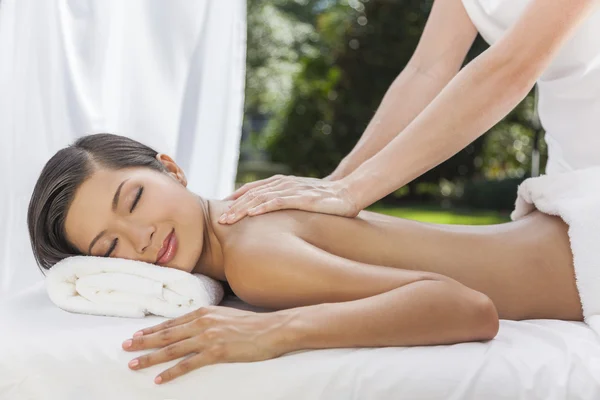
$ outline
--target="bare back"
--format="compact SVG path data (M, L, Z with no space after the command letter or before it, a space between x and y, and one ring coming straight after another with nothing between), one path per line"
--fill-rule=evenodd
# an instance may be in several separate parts
M363 263L412 270L433 272L445 275L489 296L495 303L502 318L518 319L535 318L551 318L581 320L581 307L576 289L566 224L559 218L536 212L519 221L495 225L477 226L430 224L363 211L354 219L295 210L285 210L245 219L235 224L243 235L261 235L272 238L279 234L292 234L315 246L335 255ZM278 245L275 238L264 245Z

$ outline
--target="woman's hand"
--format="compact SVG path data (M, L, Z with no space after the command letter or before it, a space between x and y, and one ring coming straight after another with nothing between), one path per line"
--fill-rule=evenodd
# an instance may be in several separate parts
M288 343L284 343L281 336L277 335L277 328L286 322L284 314L274 312L259 313L218 306L209 306L201 308L182 316L142 330L123 343L123 350L134 351L155 348L161 349L133 360L129 363L130 369L137 370L176 359L191 354L191 356L183 360L171 368L164 371L155 380L156 384L170 381L188 372L206 365L228 362L244 362L259 361L274 358L293 350ZM133 364L137 359L138 365Z
M224 200L235 200L228 211L220 217L219 222L223 224L231 224L236 222L248 215L252 216L283 209L296 209L350 217L356 217L360 211L341 180L321 179L302 177L277 175L270 178L245 184Z

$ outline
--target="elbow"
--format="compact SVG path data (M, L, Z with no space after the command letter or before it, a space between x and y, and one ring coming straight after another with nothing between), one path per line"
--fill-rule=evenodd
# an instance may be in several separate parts
M520 63L515 63L515 65L508 66L506 71L504 73L505 78L504 79L505 87L509 87L520 103L531 91L534 87L539 76L536 69L532 66L527 66Z
M494 82L496 88L498 93L504 93L520 101L526 97L535 85L543 70L543 66L539 62L535 62L531 57L520 56L502 47L493 49L489 48L490 53L486 54L481 65L486 71L484 79L489 79Z
M490 340L495 338L499 330L499 318L496 307L491 299L487 296L481 293L477 292L477 295L473 301L473 322L475 326L475 332L477 332L478 340Z
M494 339L499 331L499 316L495 304L487 295L463 285L453 279L445 277L437 280L444 280L447 285L446 288L450 290L449 294L454 301L444 301L451 307L449 308L458 312L453 315L454 324L457 328L458 336L453 339L457 342L472 341L485 341Z

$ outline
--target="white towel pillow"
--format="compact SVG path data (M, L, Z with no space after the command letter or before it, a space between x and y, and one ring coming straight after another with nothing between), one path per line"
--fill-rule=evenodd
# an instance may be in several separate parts
M219 304L225 295L221 282L204 275L192 274L172 268L164 267L136 260L90 256L74 256L62 260L54 265L46 275L46 287L50 298L58 307L71 312L99 315L141 318L148 314L170 317L177 317L204 306Z

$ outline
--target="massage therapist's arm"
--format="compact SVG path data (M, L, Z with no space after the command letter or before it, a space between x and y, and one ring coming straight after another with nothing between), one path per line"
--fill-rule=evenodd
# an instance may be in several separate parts
M412 112L392 118L392 112L405 103L399 103L400 94L396 92L389 96L394 105L381 105L386 109L379 113L386 117L370 136L382 134L386 137L393 136L393 129L401 132L382 149L341 180L328 181L299 177L274 177L244 185L228 198L235 201L229 210L219 219L219 223L234 223L247 215L254 215L289 208L353 217L361 210L448 159L484 133L504 117L525 97L561 47L598 4L599 0L531 0L518 21L505 33L503 37L455 75L434 99L404 128ZM441 10L456 10L451 15L458 17L457 7L462 7L462 0L436 0L428 24L428 34L423 36L412 64L429 71L435 68L435 61L445 59L440 52L446 48L436 46L434 41L445 40L446 36L455 37L457 45L466 46L473 27L459 24L455 27L443 20ZM371 154L377 146L374 141L364 138L351 158L359 161ZM450 73L465 50L461 46L442 69ZM464 30L464 36L449 33L453 29ZM424 97L417 100L420 104Z
M498 316L492 301L486 296L442 275L360 263L333 255L292 235L283 234L275 238L258 238L236 243L236 249L226 260L225 271L228 281L236 295L247 303L276 310L287 322L278 328L277 336L285 339L287 351L319 348L393 346L443 344L492 339L498 331Z
M383 149L343 180L349 194L359 209L366 207L451 157L489 129L505 116L529 93L535 82L576 28L589 14L598 2L597 0L532 0L520 18L502 38L459 72L430 104L395 138ZM456 2L461 0L442 0Z
M466 12L460 0L437 0L433 6L418 45L408 64L394 81L386 93L378 109L358 142L330 176L333 181L345 177L383 148L407 126L439 93L458 72L478 32Z

